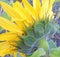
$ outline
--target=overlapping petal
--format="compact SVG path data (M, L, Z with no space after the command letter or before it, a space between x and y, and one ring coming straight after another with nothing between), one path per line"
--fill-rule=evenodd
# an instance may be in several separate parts
M41 5L40 16L39 14L40 18L45 18L47 13L49 2L49 0L42 0L41 4L43 5Z
M13 7L16 11L20 13L20 17L21 15L22 19L25 19L28 23L32 24L34 22L32 17L25 9L21 4L21 2L20 4L17 0L16 3L13 3ZM23 18L23 16L24 16L24 17Z
M4 33L0 34L0 41L19 41L20 39L18 37L17 33L6 32L8 33Z
M11 43L15 45L17 43L11 42L7 42L9 41L0 43L0 56L4 56L3 57L7 54L11 54L12 55L15 51L16 53L16 47L12 46Z
M40 0L33 0L33 8L35 9L37 16L38 14L37 19L39 15L39 13L41 10L41 4Z
M37 19L37 15L35 10L34 9L31 5L32 4L28 4L30 3L26 0L22 0L23 3L25 8L29 13L29 15L30 13L32 17L36 20Z
M12 7L7 4L3 2L0 2L1 5L4 10L11 18L18 19L22 19L19 13L15 11Z
M22 34L23 33L21 29L20 31L20 28L15 24L6 19L2 17L0 17L0 26L7 30L12 32L16 32Z
M3 2L0 2L0 4L5 12L10 16L12 21L10 21L0 16L0 26L6 30L10 31L2 34L0 34L0 54L1 56L5 56L6 54L10 54L14 53L14 57L16 57L17 52L18 52L16 47L14 47L18 45L14 42L16 41L19 41L20 40L18 36L22 35L23 34L25 33L23 31L25 30L25 26L27 26L28 27L33 25L35 20L36 22L37 20L46 18L48 16L50 18L51 18L53 14L52 10L52 6L54 2L54 0L41 0L43 1L37 0L33 0L33 5L32 5L27 1L29 0L22 0L22 3L21 3L17 1L16 2L12 4L12 6L9 5ZM22 4L23 2L23 6ZM4 42L1 42L2 41Z

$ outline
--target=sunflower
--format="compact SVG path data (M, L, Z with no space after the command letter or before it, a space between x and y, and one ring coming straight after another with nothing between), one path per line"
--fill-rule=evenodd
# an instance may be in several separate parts
M18 50L16 46L18 46L16 42L21 41L22 41L19 36L25 36L26 34L25 33L26 27L32 28L30 27L33 26L34 22L37 21L44 19L45 19L47 16L49 20L52 19L53 15L52 6L54 2L54 0L41 0L43 1L37 0L33 0L33 5L32 5L26 0L22 0L22 2L21 3L17 1L12 4L12 6L8 5L7 3L3 2L0 1L0 4L3 9L8 15L9 17L10 15L11 19L10 21L7 19L1 16L0 17L0 25L3 29L7 31L7 32L0 34L0 56L4 56L3 57L7 54L12 54L10 55L14 54L14 57L18 57L16 55L18 52ZM23 54L21 53L20 53L22 57L24 55L24 57L27 57Z

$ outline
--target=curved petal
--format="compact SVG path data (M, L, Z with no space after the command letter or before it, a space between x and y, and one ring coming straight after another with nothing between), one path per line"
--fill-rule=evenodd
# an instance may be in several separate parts
M15 33L11 33L10 32L6 33L0 34L0 41L19 41L21 39L19 39L17 34Z
M20 13L20 17L21 16L23 20L24 18L27 22L32 24L33 23L33 19L31 15L24 9L26 8L23 8L20 2L16 1L17 2L13 3L13 7L16 11Z
M47 15L49 16L49 20L52 20L50 19L54 18L54 14L52 10L50 11L49 11Z
M10 46L10 42L4 42L0 43L0 56L4 56L3 57L8 54L14 54L12 53L16 52L16 47L15 47L11 45ZM12 44L14 44L13 41Z
M40 18L45 18L48 8L49 2L49 0L42 0L42 5L40 13Z
M17 57L17 52L14 52L14 57Z
M55 0L49 0L49 3L47 12L47 16L49 16L49 19L52 19L53 16L54 18L53 14L52 7L54 3Z
M26 55L25 54L20 52L19 55L22 57L26 57ZM18 52L14 52L14 57L17 57Z
M27 56L23 53L21 53L19 54L23 57L25 57Z
M42 0L42 7L43 11L46 11L47 13L49 2L49 0Z
M53 5L55 0L49 0L49 2L48 11L52 10L52 5Z
M35 10L37 15L38 15L37 17L38 19L40 8L41 10L41 4L40 0L33 0L33 6Z
M0 26L7 30L8 30L12 32L16 32L20 34L22 34L23 33L17 25L4 18L2 17L0 17Z
M17 12L10 6L6 3L2 2L0 2L0 4L5 12L12 18L20 20L18 19L22 19L18 12Z
M35 18L33 19L37 19L36 11L34 9L29 3L27 0L22 0L23 3L25 8L32 16L33 17Z

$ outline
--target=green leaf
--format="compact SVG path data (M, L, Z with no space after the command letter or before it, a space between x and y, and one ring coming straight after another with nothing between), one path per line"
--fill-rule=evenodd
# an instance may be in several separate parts
M43 48L47 51L49 47L48 44L48 43L46 39L47 38L41 38L39 42L39 45L37 45L41 48Z
M37 49L30 57L37 57L44 56L45 55L45 51L41 48Z
M51 50L50 57L60 57L60 47L56 48L55 48Z

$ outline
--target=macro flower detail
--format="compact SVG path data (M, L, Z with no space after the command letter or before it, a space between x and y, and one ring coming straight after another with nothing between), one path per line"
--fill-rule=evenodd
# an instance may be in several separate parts
M18 51L20 55L20 56L24 57L28 57L26 56L30 55L34 53L34 51L39 52L37 51L36 51L40 46L41 48L44 47L45 50L48 51L47 49L49 49L48 46L49 47L46 41L45 40L46 39L43 39L45 37L43 37L42 37L43 35L50 33L52 30L53 29L54 31L53 25L52 27L51 22L54 26L55 28L55 22L51 21L53 22L50 21L53 20L54 15L52 9L53 3L54 5L54 0L41 0L43 1L37 0L33 0L33 5L32 5L27 1L29 0L22 0L22 2L17 1L13 3L12 4L11 6L4 2L1 2L0 0L0 4L4 11L4 12L8 14L9 17L10 15L11 19L12 20L8 20L8 19L1 16L0 17L0 26L4 29L2 30L6 30L6 31L5 33L1 33L0 36L0 56L4 56L3 57L7 54L8 54L12 55L13 53L14 57L17 57ZM40 42L42 41L38 42L41 37L44 42L44 43L41 43L44 44L45 42L46 45L46 47L45 47L40 44L36 44L35 43ZM44 51L43 48L40 53ZM41 45L39 46L34 46L36 45ZM45 51L44 54L41 55L45 55ZM50 29L51 27L51 31ZM40 54L39 56L41 56ZM33 57L32 55L31 57Z

